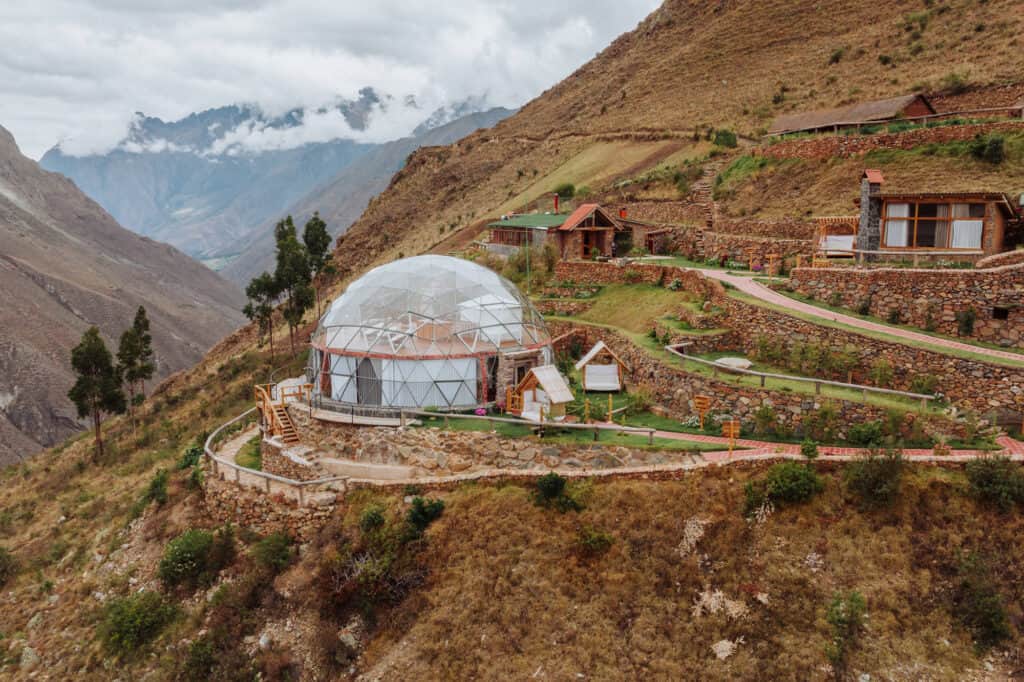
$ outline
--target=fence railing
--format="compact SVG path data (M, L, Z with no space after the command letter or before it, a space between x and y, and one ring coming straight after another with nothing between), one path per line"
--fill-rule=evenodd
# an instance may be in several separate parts
M300 506L305 504L306 498L305 491L309 488L348 480L343 476L335 476L301 481L242 466L217 454L214 449L231 427L248 418L256 412L257 408L253 407L214 430L208 437L204 444L204 453L210 463L213 475L224 480L229 480L229 475L236 484L247 487L263 489L268 495L277 492L282 493L298 502Z
M923 409L927 408L928 401L935 400L936 396L871 386L815 378L764 372L727 366L714 361L701 358L684 353L678 348L691 345L688 343L665 346L665 350L685 360L713 367L716 377L718 371L734 374L739 374L759 377L761 387L765 387L767 379L774 379L801 382L815 384L815 393L820 395L822 386L828 386L861 391L865 399L868 393L875 393L919 400Z
M604 423L569 423L553 421L535 422L514 418L470 414L435 412L422 410L405 409L401 411L403 425L407 422L409 415L444 419L446 423L451 419L462 419L481 420L489 422L514 424L540 430L576 430L593 431L597 441L599 431L613 431L647 436L649 444L653 444L653 440L656 429L649 427L634 427Z

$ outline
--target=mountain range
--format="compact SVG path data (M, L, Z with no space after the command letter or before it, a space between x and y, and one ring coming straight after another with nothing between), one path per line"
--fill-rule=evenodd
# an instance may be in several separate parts
M338 213L345 227L357 218L369 197L382 189L410 151L424 144L447 144L478 127L490 125L511 112L498 108L486 116L460 122L484 109L485 98L471 98L425 113L411 97L398 100L365 87L354 100L338 99L329 106L312 109L297 108L272 117L253 105L231 105L204 111L170 122L138 113L122 142L108 152L79 156L65 152L59 143L39 161L43 168L66 175L125 226L145 236L171 244L216 270L239 258L241 248L295 205L305 206L307 194L329 184L336 188L323 207L324 213ZM408 137L380 143L396 120L418 122ZM334 181L348 170L347 181L340 186ZM366 167L358 164L369 155ZM246 269L242 264L231 271Z
M145 305L152 325L158 378L192 365L216 342L243 322L241 291L177 249L126 230L66 178L43 170L20 152L12 135L0 126L0 288L4 293L0 316L0 464L14 462L82 429L67 394L74 381L69 364L70 350L89 326L98 326L113 351L121 333L130 324L138 306Z

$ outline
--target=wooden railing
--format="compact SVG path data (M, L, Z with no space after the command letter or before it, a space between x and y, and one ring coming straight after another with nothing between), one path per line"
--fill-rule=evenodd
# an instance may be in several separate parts
M649 427L634 427L603 423L569 423L552 421L534 422L516 418L491 416L487 415L441 413L421 410L403 409L401 412L403 424L407 422L409 416L420 416L432 418L443 418L446 424L450 419L462 419L481 420L493 423L507 423L519 425L539 430L547 429L562 430L578 430L593 431L596 441L599 431L613 431L631 434L646 435L652 445L656 429Z
M265 430L275 435L280 435L283 426L275 412L275 406L284 406L289 398L302 401L309 402L312 391L313 384L308 383L299 385L281 387L277 384L259 384L254 386L254 395L257 406L260 410L263 421L262 425ZM276 392L277 398L273 398Z

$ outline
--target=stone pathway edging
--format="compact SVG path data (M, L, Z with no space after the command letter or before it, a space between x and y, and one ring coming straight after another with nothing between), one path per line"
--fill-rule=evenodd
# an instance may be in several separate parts
M858 329L880 333L902 340L927 344L932 347L955 349L993 358L1006 359L1024 362L1024 355L930 336L925 334L886 325L831 311L787 297L747 277L730 274L724 271L698 268L691 268L710 278L732 285L738 290L766 302L794 311L810 315L818 318L848 325Z

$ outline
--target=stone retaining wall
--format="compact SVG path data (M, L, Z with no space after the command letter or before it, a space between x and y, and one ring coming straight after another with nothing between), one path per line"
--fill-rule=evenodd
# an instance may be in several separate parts
M303 462L301 455L294 455L295 459L281 451L286 450L281 443L275 440L268 440L264 439L261 443L262 471L286 478L303 481L314 480L323 476L311 465Z
M620 203L611 203L610 207L614 215L618 215L621 208L627 209L627 218L659 224L691 224L697 226L703 226L706 220L705 207L699 204L677 200L669 201L640 201Z
M799 239L779 239L766 237L728 234L706 231L704 235L703 248L703 259L713 257L719 260L723 255L730 260L747 264L752 260L759 264L766 265L770 255L775 254L782 258L790 257L798 255L807 258L811 257L815 252L814 241Z
M757 411L763 406L773 408L778 423L800 436L822 406L829 404L835 411L834 425L840 437L845 436L846 426L886 418L889 412L881 407L833 398L738 386L728 382L687 372L663 364L625 337L611 330L556 322L548 323L554 335L561 335L575 328L585 348L602 339L630 366L629 380L633 383L645 386L651 393L654 401L666 408L671 418L684 419L697 413L692 403L695 395L711 396L713 412L726 412L745 423L752 422ZM960 436L963 431L947 419L936 416L925 417L914 412L907 412L903 418L902 431L910 434L915 421L922 419L929 429L937 429L948 435Z
M797 158L804 159L825 159L858 156L877 149L900 149L907 150L930 143L941 143L973 139L976 135L994 132L1024 132L1024 121L1002 121L981 124L953 125L917 129L896 133L885 133L869 135L822 135L781 141L755 150L754 154L781 159Z
M871 368L878 359L887 359L893 370L893 382L887 388L912 391L911 383L916 376L931 375L938 380L936 389L953 402L985 414L994 409L1020 411L1024 406L1024 367L1014 368L961 358L897 343L891 343L840 329L817 325L771 309L730 299L726 324L731 328L730 338L737 343L734 347L748 354L756 350L762 338L778 340L790 348L795 343L813 342L840 351L853 352L857 359L852 378L853 383L872 385Z
M719 215L715 217L713 231L725 235L738 235L750 237L767 237L776 239L813 240L817 235L817 228L814 222L799 218L786 218L770 220L739 217L735 218Z
M790 271L791 284L796 292L816 299L856 310L866 306L871 315L888 320L895 310L899 322L950 335L959 335L958 316L969 315L973 309L975 319L970 337L1010 347L1024 347L1024 308L1020 305L1024 290L1024 265L1012 265L999 268L964 270L871 268L798 268ZM995 319L1001 312L995 308L1003 309L1007 319Z
M535 302L535 306L539 312L545 315L551 315L572 316L580 314L591 308L594 302L590 300L570 299L543 299Z
M219 523L230 523L251 528L261 535L282 531L300 542L310 541L328 521L337 503L336 496L321 497L319 505L300 506L294 501L281 494L268 494L261 490L241 486L215 476L207 469L204 485L203 503L208 514Z
M666 285L678 279L682 285L683 290L716 300L725 296L724 289L718 282L706 278L698 272L673 266L665 266L650 264L630 263L624 266L613 263L608 263L581 261L562 261L556 265L554 276L556 280L590 284L611 284L618 283Z
M979 269L986 269L1006 266L1011 265L1024 264L1024 249L1017 249L1015 250L983 257L976 261L975 267Z

